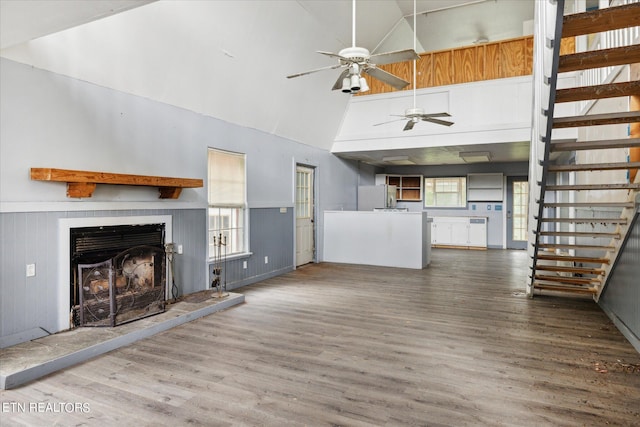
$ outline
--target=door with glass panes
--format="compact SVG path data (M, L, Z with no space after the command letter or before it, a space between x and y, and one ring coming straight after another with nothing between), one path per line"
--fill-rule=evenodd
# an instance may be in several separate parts
M507 177L507 184L507 249L526 249L528 238L528 223L529 189L527 177Z
M298 165L296 169L296 200L295 204L296 224L296 266L304 265L313 261L315 249L314 230L314 169L309 167Z

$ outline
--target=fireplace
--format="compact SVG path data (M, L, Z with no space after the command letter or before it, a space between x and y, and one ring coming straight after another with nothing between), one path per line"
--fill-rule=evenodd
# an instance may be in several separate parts
M85 326L114 326L163 312L165 306L166 260L164 248L165 240L165 224L134 224L82 227L75 227L70 229L69 245L70 273L69 304L71 311L70 327Z

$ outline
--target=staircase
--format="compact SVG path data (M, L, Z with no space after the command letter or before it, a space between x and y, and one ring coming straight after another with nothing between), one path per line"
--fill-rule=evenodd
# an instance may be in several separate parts
M640 96L640 83L630 67L640 67L640 47L637 28L640 24L640 2L634 2L582 13L564 15L565 1L559 0L542 5L536 19L542 19L540 30L544 37L535 41L545 43L535 54L545 56L547 63L538 66L538 80L542 80L536 92L541 110L539 119L534 118L534 132L541 147L532 147L532 161L539 163L530 167L530 185L535 186L530 205L530 222L534 227L530 238L531 274L527 289L530 296L537 294L589 294L597 301L615 262L636 210L637 196L640 189L640 172L634 176L633 169L640 168L640 161L626 161L623 149L637 150L640 146L640 137L623 135L630 124L640 122L640 111L628 111L630 97ZM600 40L614 32L616 46L576 53L560 54L560 39L599 33ZM581 111L579 115L562 115L562 111ZM618 137L608 139L593 138L598 135L614 135ZM559 81L571 87L558 89ZM569 134L569 138L558 137Z

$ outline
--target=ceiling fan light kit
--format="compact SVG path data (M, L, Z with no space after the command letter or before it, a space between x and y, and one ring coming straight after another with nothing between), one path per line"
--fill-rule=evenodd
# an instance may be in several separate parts
M364 77L360 77L360 92L366 92L370 89Z
M293 78L325 70L341 68L345 68L334 84L332 90L340 90L344 93L357 93L369 90L368 84L363 76L362 72L399 90L404 89L410 83L402 79L376 67L381 65L418 59L419 57L414 48L405 50L389 52L371 55L368 49L356 46L355 36L356 20L356 2L352 0L352 46L343 49L336 53L321 51L316 52L337 59L339 64L287 76L287 78Z

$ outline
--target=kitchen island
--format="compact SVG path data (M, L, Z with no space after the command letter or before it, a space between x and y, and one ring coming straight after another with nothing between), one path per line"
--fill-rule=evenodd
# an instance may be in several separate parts
M430 231L431 233L430 220L425 212L352 211L324 211L324 262L331 262L420 269L425 268L430 262L431 242Z

